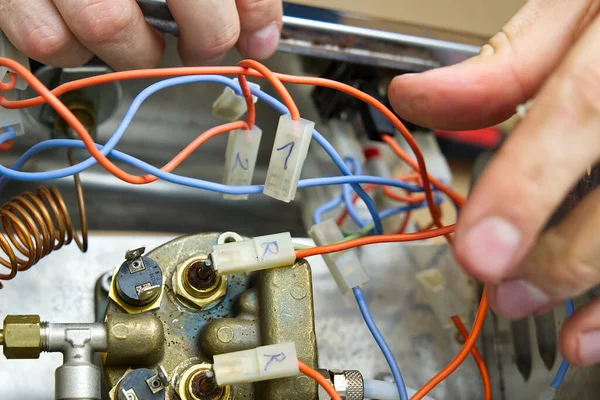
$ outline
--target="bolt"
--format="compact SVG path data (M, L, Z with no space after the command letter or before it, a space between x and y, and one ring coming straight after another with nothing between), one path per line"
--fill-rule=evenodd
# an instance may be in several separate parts
M210 261L207 264L207 260L203 261L197 261L190 265L187 269L187 280L192 287L198 290L205 290L213 287L217 279L217 277Z
M218 387L218 386L214 378L214 373L209 370L207 371L200 371L192 376L188 387L191 395L197 399L217 399L221 397L222 393L222 389Z

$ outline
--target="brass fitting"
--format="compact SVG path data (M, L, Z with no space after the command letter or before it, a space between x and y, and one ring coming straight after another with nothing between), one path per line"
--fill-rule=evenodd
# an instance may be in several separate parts
M132 366L139 367L150 366L158 364L163 357L164 353L164 333L163 326L159 318L153 315L145 314L134 315L126 314L111 314L106 319L108 348L104 360L106 365L119 366Z
M7 359L38 359L41 352L41 324L39 315L10 315L5 318L0 337L4 338L0 341L3 345L3 350L4 354Z
M175 273L172 278L173 289L178 298L185 304L192 308L205 309L209 308L217 304L220 299L225 296L227 288L227 276L217 276L212 266L210 258L202 257L196 257L178 265Z
M182 400L229 400L231 396L231 387L227 386L221 387L217 386L211 364L204 363L193 365L186 370L179 379L176 388L177 393Z

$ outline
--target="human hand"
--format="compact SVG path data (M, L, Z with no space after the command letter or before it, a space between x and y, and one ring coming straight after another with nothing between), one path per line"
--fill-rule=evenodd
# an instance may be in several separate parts
M600 283L600 212L600 191L591 192L558 226L542 232L549 217L589 166L597 162L600 154L600 0L530 0L509 23L484 46L478 56L461 64L424 73L397 77L390 86L390 99L395 109L402 117L425 126L448 129L469 129L493 125L512 115L516 107L535 95L535 100L524 119L512 133L479 180L460 215L456 231L455 253L463 268L475 277L489 284L490 306L501 315L515 319L548 311L565 300L579 295ZM561 328L560 345L562 354L572 363L584 365L600 362L600 298L579 309Z
M147 24L135 0L39 0L35 1L1 0L0 5L0 28L20 51L39 62L59 67L71 67L85 64L94 54L117 70L153 67L160 61L164 50L164 38ZM180 29L179 51L185 65L215 64L219 62L226 52L236 45L245 57L260 59L268 58L276 50L282 24L282 0L167 0L168 6Z

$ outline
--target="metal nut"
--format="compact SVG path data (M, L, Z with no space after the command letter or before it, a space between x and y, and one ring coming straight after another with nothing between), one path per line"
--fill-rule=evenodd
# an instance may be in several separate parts
M4 354L7 359L38 359L41 351L41 328L40 317L37 315L8 315L4 321Z
M227 278L224 276L219 276L216 284L211 288L201 293L198 290L192 291L185 287L184 276L188 268L195 263L203 261L207 258L205 257L196 257L178 265L172 279L174 294L185 304L194 308L205 309L217 304L220 299L226 295L227 285Z

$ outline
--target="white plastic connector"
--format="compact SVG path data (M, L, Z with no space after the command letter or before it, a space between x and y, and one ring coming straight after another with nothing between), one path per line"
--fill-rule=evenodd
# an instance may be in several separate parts
M343 251L328 254L324 254L323 257L332 276L343 294L351 291L354 287L363 285L369 281L369 276L367 271L360 262L355 249L351 249ZM331 244L340 242L344 240L344 236L337 225L333 220L327 220L309 228L309 233L314 242L319 246Z
M463 318L467 311L467 307L455 292L449 286L446 279L440 270L436 268L431 268L418 273L416 277L434 313L444 328L449 328L453 326L451 318L456 315Z
M29 71L30 69L29 58L19 51L10 41L2 31L0 31L0 57L11 59L26 67ZM0 81L7 83L9 78L8 74L10 70L6 67L0 66ZM28 85L26 81L21 77L19 75L17 82L16 89L21 90L25 90Z
M12 127L15 131L17 136L24 134L24 130L21 117L20 111L15 109L7 109L0 106L0 133L4 133L8 127Z
M240 186L245 186L251 184L257 158L261 138L262 134L262 130L255 125L251 130L235 130L230 132L226 152L226 159L224 169L223 183L227 185ZM236 195L224 194L223 198L231 200L244 200L248 199L248 195Z
M249 240L214 245L213 248L212 258L216 272L220 275L225 275L243 272L249 272L292 265L296 258L295 252L291 236L289 232L275 234L257 237Z
M221 386L235 384L248 383L294 376L298 375L299 371L295 343L286 343L263 346L253 349L219 355L215 355L213 367L217 384Z
M236 94L230 87L226 87L222 93L213 104L213 115L224 120L233 121L239 120L247 111L247 105L244 96ZM251 88L260 89L260 85L254 83L248 82L248 84ZM253 102L257 103L257 97L253 95ZM234 82L239 83L238 79L235 77Z
M314 122L303 119L296 121L292 120L290 114L281 116L277 131L265 182L263 193L274 198L286 202L294 200L303 165L307 155L312 136L312 132L315 126Z

